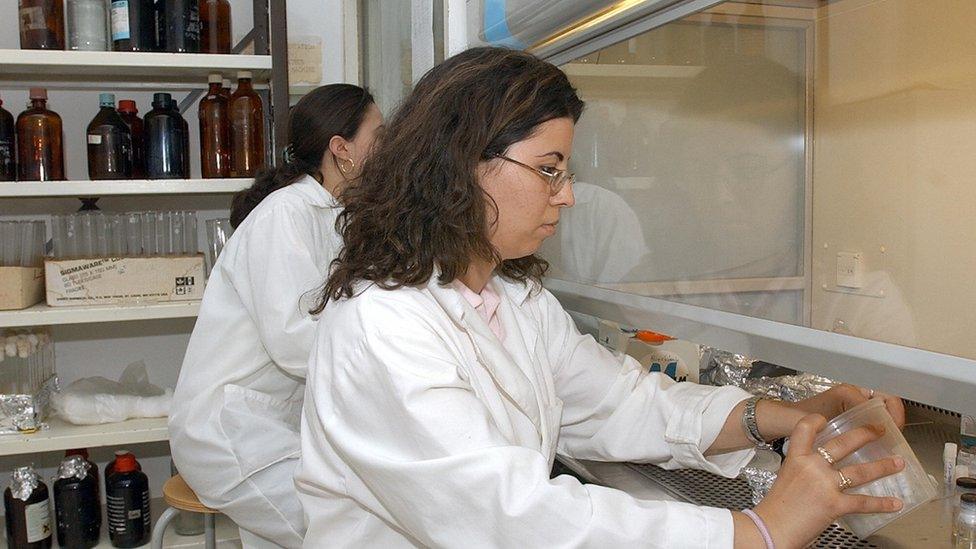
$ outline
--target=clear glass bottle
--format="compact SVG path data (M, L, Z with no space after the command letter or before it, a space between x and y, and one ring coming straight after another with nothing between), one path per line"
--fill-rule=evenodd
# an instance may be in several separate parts
M67 0L67 12L68 46L69 50L100 51L107 51L109 47L107 24L108 15L105 0Z
M115 108L115 95L108 93L101 93L99 99L100 109L87 128L88 173L91 180L106 180L129 179L132 175L132 145L130 129Z
M186 162L188 146L187 124L177 109L170 93L156 93L152 104L153 108L144 118L146 146L146 175L148 179L177 179L186 177L188 167Z
M229 112L229 102L222 92L222 78L220 74L211 74L208 79L209 89L206 96L200 101L198 109L200 133L201 165L203 178L217 178L228 177L230 173L230 139L228 110Z
M231 54L232 44L232 26L231 7L228 0L200 0L199 6L200 12L201 34L200 40L201 44L200 49L201 53L224 54Z
M15 181L17 177L16 168L16 127L12 114L8 111L2 108L3 102L4 101L0 100L0 181Z
M953 524L953 549L976 549L976 494L966 493L961 496L960 505Z
M155 18L156 14L153 0L113 0L111 4L111 27L112 49L116 51L157 51L156 25Z
M261 98L252 87L252 74L248 71L240 71L238 75L238 87L231 96L230 107L230 125L232 149L231 177L253 177L258 170L264 166L265 156L263 104Z
M47 108L47 91L42 88L31 88L30 93L31 106L17 117L17 156L18 180L23 181L52 181L65 180L63 141L63 124L60 116Z
M165 26L165 41L166 51L176 53L200 53L200 20L198 0L165 0L164 18Z
M19 8L18 12L20 35L21 49L40 49L65 50L65 34L63 0L19 0Z
M144 179L146 176L145 163L145 133L143 120L139 117L136 102L132 100L119 100L119 111L120 115L130 130L132 145L132 179Z

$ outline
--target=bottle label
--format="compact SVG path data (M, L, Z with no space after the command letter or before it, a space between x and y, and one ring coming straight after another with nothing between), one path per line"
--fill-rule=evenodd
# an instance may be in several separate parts
M102 136L100 135L96 135L91 134L87 135L87 140L88 144L97 145L103 144L102 143Z
M45 499L44 501L25 506L25 511L27 535L27 543L33 543L38 542L51 536L52 532L50 518L49 501Z
M25 30L46 30L46 24L43 7L23 7L19 9L20 23L21 28Z
M128 0L113 0L111 6L111 24L112 40L125 40L130 39L129 8Z

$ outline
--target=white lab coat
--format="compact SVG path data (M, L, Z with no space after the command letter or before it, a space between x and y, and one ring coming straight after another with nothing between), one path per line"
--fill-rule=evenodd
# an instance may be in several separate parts
M308 526L304 547L624 547L713 548L733 546L733 525L730 511L681 503L638 500L621 491L582 483L569 476L548 477L556 453L588 460L654 462L670 468L692 467L732 476L753 457L752 449L705 458L701 452L712 444L734 406L749 395L735 387L717 388L674 382L662 374L650 374L629 357L611 354L591 337L582 335L551 293L495 277L489 282L502 299L498 312L506 337L502 343L456 290L438 285L435 275L425 287L387 291L371 285L353 299L330 302L320 321L311 357L302 420L302 453L296 479Z
M185 357L175 393L169 429L173 457L181 473L203 503L224 512L239 524L245 546L301 547L304 521L292 480L299 452L299 422L308 357L314 335L315 322L308 313L331 263L342 242L334 227L340 206L315 179L308 177L269 195L245 219L227 243L213 268Z

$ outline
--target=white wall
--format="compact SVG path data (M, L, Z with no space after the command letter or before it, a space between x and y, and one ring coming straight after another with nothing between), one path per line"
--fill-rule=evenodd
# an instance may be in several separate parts
M813 326L831 330L840 319L852 334L971 358L976 356L976 341L971 334L976 322L976 286L972 282L976 264L973 244L976 233L976 155L972 154L976 127L976 43L971 32L976 24L976 3L966 0L843 0L821 10L817 38L813 236ZM846 292L835 285L836 252L862 252L865 259L866 287Z

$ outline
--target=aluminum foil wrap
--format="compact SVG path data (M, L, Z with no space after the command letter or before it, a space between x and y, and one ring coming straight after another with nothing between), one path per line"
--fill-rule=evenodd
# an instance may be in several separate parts
M40 482L40 478L33 468L29 466L15 468L11 476L11 483L10 488L13 497L26 502Z
M91 466L82 456L73 455L66 458L61 462L56 479L64 479L75 478L82 480L88 476L88 472Z
M768 470L752 466L746 466L740 470L739 477L744 479L748 484L752 491L752 499L753 507L757 505L766 497L777 477L776 473Z
M702 347L700 358L700 371L699 376L701 384L717 386L733 385L741 387L752 370L753 360L746 356L708 347Z
M754 395L791 402L794 402L815 396L838 384L828 378L812 374L802 373L803 374L774 377L763 377L756 379L746 379L741 387Z
M792 402L812 397L829 389L838 383L825 377L799 372L741 355L709 347L703 347L700 356L700 383L719 386L730 385L740 387L754 395Z
M60 387L60 383L56 375L46 381L35 394L0 394L0 434L32 432L45 428L43 421L48 417L51 407L51 397Z

